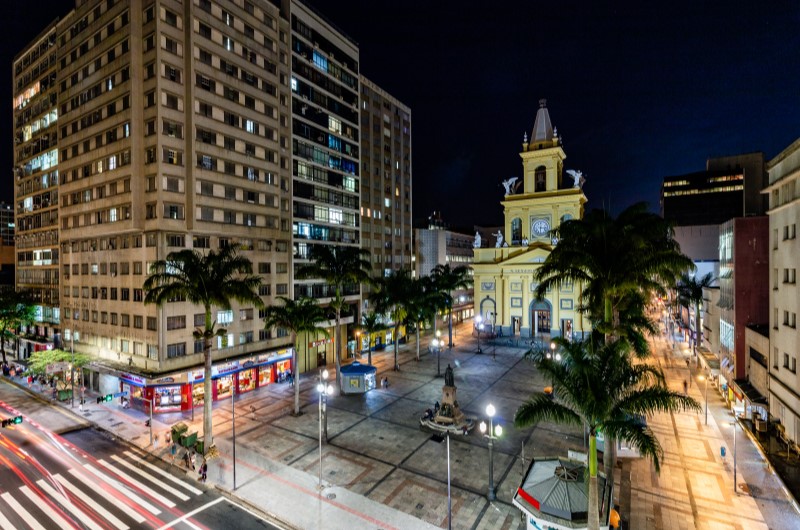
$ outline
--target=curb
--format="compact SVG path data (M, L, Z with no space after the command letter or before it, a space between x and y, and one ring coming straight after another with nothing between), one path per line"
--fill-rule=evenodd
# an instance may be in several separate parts
M798 514L800 514L800 506L784 482L781 476L777 473L769 459L763 451L761 445L749 430L743 425L741 423L738 418L734 418L741 429L749 438L766 464L769 470L778 481L783 489L788 500Z

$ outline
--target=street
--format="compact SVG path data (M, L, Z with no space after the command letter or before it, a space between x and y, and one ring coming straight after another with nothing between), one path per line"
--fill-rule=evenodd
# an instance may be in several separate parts
M39 421L26 415L24 423L0 429L0 463L4 470L0 475L0 529L29 528L40 530L53 528L76 529L179 528L210 529L228 527L233 519L240 529L278 529L193 479L196 473L163 462L105 433L83 426L60 435L44 427L57 411L49 412L37 406ZM24 412L9 405L3 398L10 394L13 400L19 391L3 383L0 387L0 415L4 419Z

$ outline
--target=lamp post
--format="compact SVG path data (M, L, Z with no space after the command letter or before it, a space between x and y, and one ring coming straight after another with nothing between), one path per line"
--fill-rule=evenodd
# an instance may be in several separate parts
M486 413L490 420L488 435L486 422L482 421L479 426L481 433L488 439L489 459L489 484L487 498L490 502L496 500L493 473L493 444L494 440L499 438L502 434L502 425L493 426L493 417L495 413L495 407L490 403L486 408Z
M71 348L71 363L70 367L71 377L71 407L74 408L74 381L75 373L74 368L75 364L74 355L74 337L73 339L74 330L70 330Z
M317 388L319 396L319 479L318 488L323 490L322 479L322 451L323 429L323 415L325 415L325 407L328 395L332 394L334 388L327 381L329 375L327 370L323 370ZM326 417L325 434L326 440L327 442L327 419Z
M733 445L734 449L733 462L733 466L734 478L733 483L734 489L734 493L737 493L737 472L736 468L737 454L736 434L737 429L736 428L737 424L736 420L732 420L731 424L733 428L733 438L734 442Z
M451 487L450 464L450 436L448 430L447 435L447 480L448 502L448 530L452 530L452 518L451 495Z
M235 490L237 486L236 481L236 436L235 423L236 419L235 414L235 399L237 384L238 384L231 375L232 383L231 397L232 419L232 456L233 478L233 490ZM203 448L205 453L205 445Z
M478 334L478 348L477 353L482 353L481 347L480 344L480 337L482 326L483 328L482 321L482 316L479 314L475 316L475 320Z
M550 342L550 352L546 353L547 360L552 359L560 363L561 359L561 354L555 352L556 346L555 342ZM553 391L554 396L554 380L551 376L551 388Z
M361 358L362 354L362 349L360 337L361 334L359 330L355 331L356 341L356 346L354 354L357 354L359 359Z
M701 381L705 381L704 390L705 412L705 425L707 425L708 415L708 399L707 395L708 385L708 376L701 375L697 378Z

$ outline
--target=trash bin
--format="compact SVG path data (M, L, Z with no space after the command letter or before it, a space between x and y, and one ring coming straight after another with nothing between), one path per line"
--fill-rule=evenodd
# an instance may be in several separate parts
M171 427L171 434L172 442L177 443L181 443L181 436L188 431L188 425L182 422L176 424Z
M180 439L180 445L187 448L193 448L197 441L197 432L193 432L191 433L187 433L181 434Z
M204 447L204 441L203 437L198 437L195 446L195 450L196 450L198 454L203 455L205 454Z

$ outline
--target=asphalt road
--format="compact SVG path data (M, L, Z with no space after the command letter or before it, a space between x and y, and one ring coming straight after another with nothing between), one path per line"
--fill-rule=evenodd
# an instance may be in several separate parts
M219 529L235 527L239 529L279 529L195 480L195 473L157 460L101 431L85 427L58 435L27 415L23 424L0 428L0 528L45 530L56 529L87 529L96 530L137 528ZM18 409L25 415L25 408L15 409L2 400L8 388L0 383L0 418L12 417ZM37 414L44 424L49 416Z

